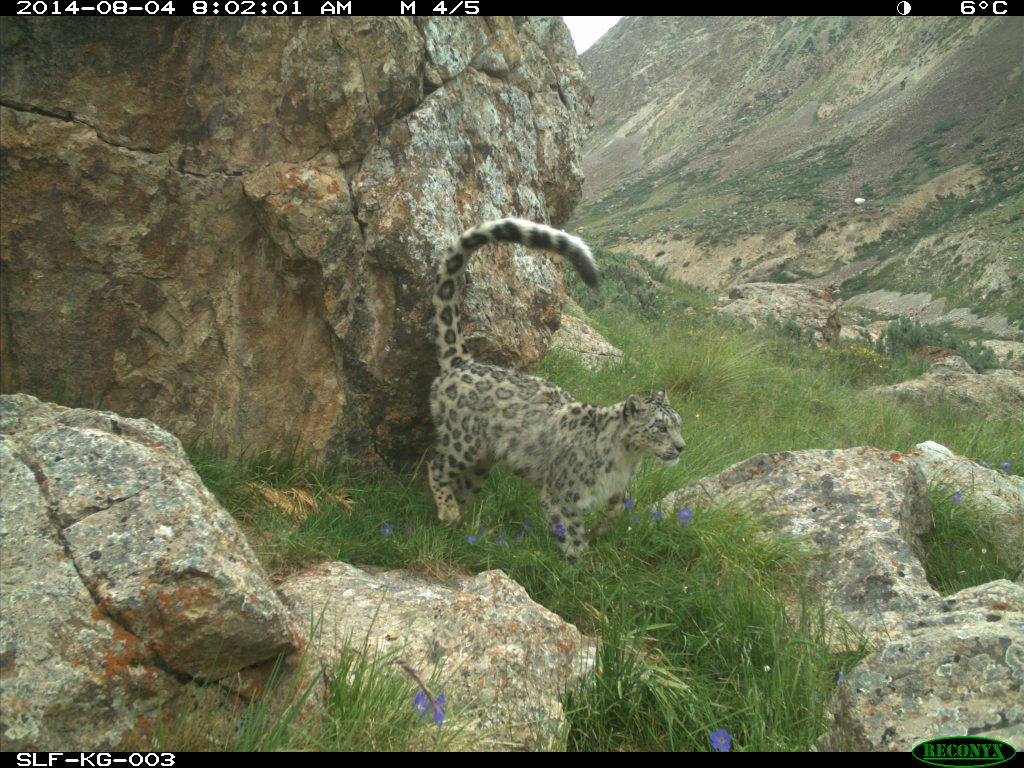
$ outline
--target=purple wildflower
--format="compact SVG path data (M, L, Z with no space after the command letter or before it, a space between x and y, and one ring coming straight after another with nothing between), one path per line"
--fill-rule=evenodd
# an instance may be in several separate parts
M635 512L633 512L631 518L631 520L634 525L639 524L639 514Z
M556 523L553 527L553 532L556 537L560 539L566 538L567 531L565 527L562 523Z
M710 741L713 749L720 752L727 752L731 751L732 739L731 735L726 729L720 729L710 734Z
M662 521L664 514L660 508L654 508L652 511L652 516L655 521Z
M626 497L623 502L626 509L631 511L635 507L636 503L634 499L630 497Z
M443 723L445 718L444 710L445 704L445 694L438 695L432 702L424 691L420 690L416 695L414 699L414 704L418 714L422 717L429 709L433 709L433 720L439 729Z
M954 504L960 504L962 500L963 495L962 491L958 490L952 494L952 499Z
M495 540L495 543L500 547L504 547L507 542L505 535L498 535Z
M404 533L409 534L413 533L415 529L413 524L412 523L408 523L404 528Z
M387 538L393 536L394 532L394 527L391 523L386 523L381 526L379 530L381 535Z
M434 707L434 721L436 726L440 728L444 721L445 717L444 709L445 703L445 694L441 693L435 700Z
M467 536L467 542L470 544L475 544L477 540L477 536L472 534L471 534Z
M1001 464L1001 469L1008 475L1012 474L1011 470L1011 466L1009 462L1005 462Z
M684 526L689 522L693 514L692 510L688 507L684 506L677 511L677 519L680 524Z

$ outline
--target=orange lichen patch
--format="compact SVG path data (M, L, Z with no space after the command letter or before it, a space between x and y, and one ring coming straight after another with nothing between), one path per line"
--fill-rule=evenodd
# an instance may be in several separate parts
M898 463L902 461L903 457L900 453L896 452L890 453L890 458L894 463Z
M124 644L124 650L118 651L113 647L108 649L100 658L104 674L109 677L126 675L134 668L145 666L147 655L144 644L135 636L116 626L112 626L113 634L111 638Z

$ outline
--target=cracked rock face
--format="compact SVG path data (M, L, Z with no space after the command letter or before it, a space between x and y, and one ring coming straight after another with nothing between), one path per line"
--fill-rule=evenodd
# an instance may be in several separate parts
M590 103L567 31L558 19L426 19L367 17L327 21L138 20L112 25L86 19L10 20L0 42L0 138L2 310L0 314L0 387L151 418L187 440L211 439L243 449L254 446L400 461L419 457L431 434L425 396L436 367L428 332L433 270L442 248L464 228L496 216L515 215L560 225L580 197L579 151ZM464 324L475 354L499 363L528 367L540 359L557 324L562 282L549 256L510 247L484 250L472 266Z
M236 525L199 481L176 439L149 422L96 411L74 410L43 403L27 395L0 396L0 553L3 619L0 625L0 748L7 750L146 748L158 711L192 681L215 682L296 649L286 612Z

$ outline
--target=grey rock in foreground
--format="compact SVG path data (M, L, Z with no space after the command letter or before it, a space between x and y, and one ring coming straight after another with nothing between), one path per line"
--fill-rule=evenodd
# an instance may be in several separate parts
M877 637L890 633L902 624L904 615L915 613L939 598L927 582L923 568L912 550L932 527L925 476L903 454L866 448L839 450L814 450L758 455L669 495L664 504L677 506L741 501L764 513L782 533L809 538L826 555L807 576L828 603L859 629Z
M286 612L236 525L199 481L177 439L150 423L107 412L67 409L24 395L0 396L0 480L4 486L0 513L0 553L3 611L0 627L0 743L3 749L33 750L146 748L160 708L192 681L213 682L296 649Z
M882 645L845 675L845 681L838 685L834 702L835 725L821 742L827 750L870 750L909 751L919 741L946 735L978 735L1001 739L1022 750L1024 740L1024 586L1003 580L963 590L941 601L936 611L916 616L907 630Z
M1018 735L1024 730L1024 586L1001 580L943 598L926 580L924 569L914 552L932 524L924 474L916 460L920 450L907 454L864 448L840 450L815 450L758 455L667 496L663 505L742 503L769 517L781 533L809 538L823 553L807 573L808 581L837 613L866 634L875 651L846 674L833 702L835 722L819 744L825 749L908 750L919 741L944 735L989 735L1023 747Z
M444 693L456 727L470 728L473 749L539 749L552 746L564 724L561 694L592 666L591 645L578 630L530 599L525 590L500 571L487 571L449 586L414 575L395 572L370 574L342 562L324 563L282 582L279 590L291 608L296 627L317 627L308 646L318 652L327 671L346 645L364 646L374 655L393 651L426 680L437 667L431 689L434 694ZM419 687L410 679L410 704Z

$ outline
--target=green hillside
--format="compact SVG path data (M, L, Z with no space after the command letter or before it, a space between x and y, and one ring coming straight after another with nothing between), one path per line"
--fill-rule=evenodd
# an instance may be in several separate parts
M627 17L581 58L595 94L595 127L587 145L585 194L572 225L601 246L637 252L662 261L673 276L712 288L756 280L842 284L844 297L876 289L930 293L950 307L967 307L982 315L1004 315L1018 331L1024 326L1024 94L1023 83L1024 19L695 18Z

